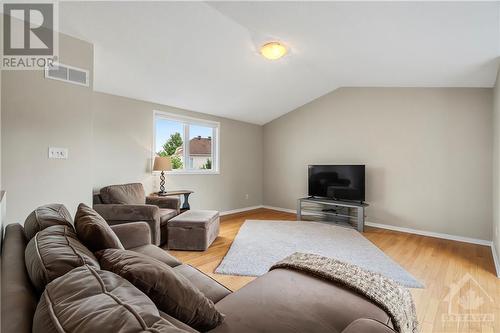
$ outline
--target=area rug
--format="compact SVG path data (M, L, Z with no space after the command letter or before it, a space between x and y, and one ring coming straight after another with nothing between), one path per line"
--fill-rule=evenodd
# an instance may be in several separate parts
M260 276L266 273L273 264L296 252L311 253L333 258L357 265L371 271L379 273L394 280L404 286L412 288L424 288L421 283L356 230L348 228L325 223L312 222L247 220L241 227L228 252L221 263L216 269L215 273L231 275L252 276Z

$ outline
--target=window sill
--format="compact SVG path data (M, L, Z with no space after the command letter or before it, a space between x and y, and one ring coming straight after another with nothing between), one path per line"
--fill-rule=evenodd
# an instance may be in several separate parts
M191 170L184 170L182 171L168 171L167 170L166 175L218 175L221 173L218 171L209 171L195 170L189 171Z

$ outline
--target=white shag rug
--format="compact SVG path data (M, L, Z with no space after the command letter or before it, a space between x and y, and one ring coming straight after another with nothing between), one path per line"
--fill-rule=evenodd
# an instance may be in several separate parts
M404 286L412 288L423 288L424 286L409 273L356 230L331 224L313 222L247 220L241 227L228 252L214 273L247 276L260 276L266 273L273 264L296 252L311 253L333 258L354 264L374 272L380 273L394 280Z

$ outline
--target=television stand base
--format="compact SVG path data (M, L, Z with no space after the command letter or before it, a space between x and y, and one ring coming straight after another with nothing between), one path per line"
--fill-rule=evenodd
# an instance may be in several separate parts
M334 200L311 197L297 199L297 220L300 221L304 218L313 218L316 220L323 221L334 222L343 226L348 226L356 229L360 232L364 231L365 216L364 211L368 204L355 202Z

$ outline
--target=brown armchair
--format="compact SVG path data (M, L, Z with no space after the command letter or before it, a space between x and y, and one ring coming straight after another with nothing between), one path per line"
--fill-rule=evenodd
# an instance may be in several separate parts
M167 240L167 222L172 218L180 213L180 200L176 197L160 197L146 196L143 185L139 183L130 183L132 184L114 185L104 187L96 194L94 194L93 207L110 225L114 225L139 221L143 221L148 224L151 231L151 243L157 245L163 245Z

